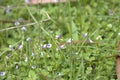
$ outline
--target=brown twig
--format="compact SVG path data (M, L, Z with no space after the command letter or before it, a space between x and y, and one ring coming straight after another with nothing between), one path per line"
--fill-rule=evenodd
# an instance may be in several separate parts
M120 79L120 55L117 55L116 58L116 71L117 79ZM118 43L118 52L120 49L120 40Z
M0 20L0 23L14 23L16 21L8 20Z
M116 56L116 71L117 79L120 79L120 56Z

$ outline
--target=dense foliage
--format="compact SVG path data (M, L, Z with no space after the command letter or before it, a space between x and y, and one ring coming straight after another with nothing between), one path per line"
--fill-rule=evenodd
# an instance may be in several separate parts
M116 80L115 65L115 57L113 57L117 54L117 43L120 38L120 0L79 0L75 2L70 2L54 4L48 4L28 5L22 4L25 2L21 0L0 0L0 39L0 80Z

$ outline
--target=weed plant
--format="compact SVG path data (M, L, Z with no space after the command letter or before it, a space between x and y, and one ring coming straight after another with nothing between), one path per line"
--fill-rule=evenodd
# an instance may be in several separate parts
M120 38L120 0L78 0L74 2L67 1L66 3L48 4L26 5L23 0L0 0L0 39L0 80L116 80L115 65L115 55L118 54L117 47L117 43Z

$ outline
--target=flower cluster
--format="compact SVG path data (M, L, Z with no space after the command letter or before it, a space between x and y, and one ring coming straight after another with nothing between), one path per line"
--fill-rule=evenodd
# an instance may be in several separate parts
M20 22L16 21L14 23L15 27L16 26L20 25Z
M42 49L49 48L53 47L52 46L52 44L45 44L41 46Z

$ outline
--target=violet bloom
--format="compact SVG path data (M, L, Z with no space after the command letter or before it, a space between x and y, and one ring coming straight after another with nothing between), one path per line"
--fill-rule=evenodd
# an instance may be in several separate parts
M58 50L63 49L65 49L66 48L64 44L59 46L58 45Z
M109 15L113 15L113 11L111 10L109 10Z
M46 44L47 49L48 48L51 48L52 46L52 44Z
M11 7L9 5L5 11L6 14L10 13L11 9Z
M34 65L30 67L33 69L35 69L37 67Z
M89 38L88 41L91 43L95 43Z
M89 34L85 33L81 35L84 37L88 37L86 36Z
M22 27L21 29L22 31L26 31L27 30L26 27Z
M4 76L6 73L7 72L0 72L0 76Z
M45 44L41 46L43 48L41 49L50 48L52 47L52 44Z
M60 39L61 37L61 35L56 35L55 37L56 39Z
M72 40L73 39L68 39L67 42L67 44L70 44Z
M14 22L15 27L16 26L20 25L20 22L16 21L17 22Z
M40 46L42 47L40 48L45 49L46 48L46 44Z
M18 48L20 50L22 50L23 46L24 45L19 45Z
M25 0L25 3L30 3L30 0Z
M31 42L31 38L29 37L25 40L29 42L30 40Z

